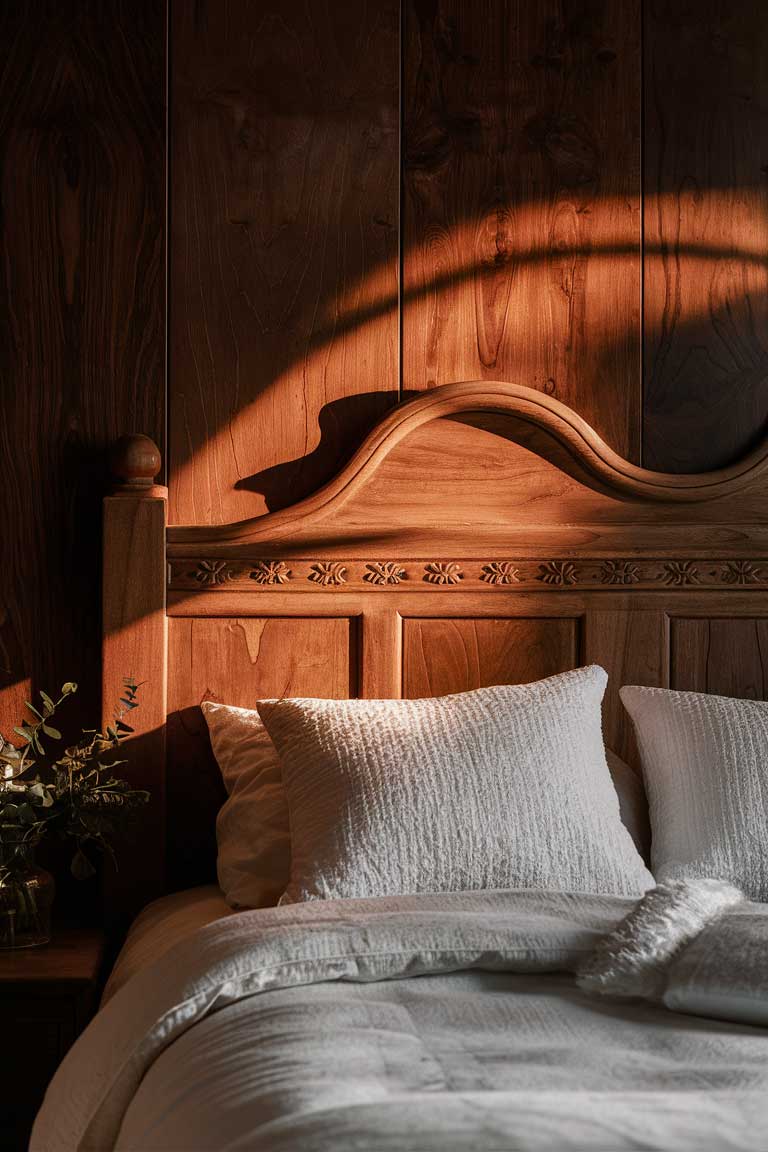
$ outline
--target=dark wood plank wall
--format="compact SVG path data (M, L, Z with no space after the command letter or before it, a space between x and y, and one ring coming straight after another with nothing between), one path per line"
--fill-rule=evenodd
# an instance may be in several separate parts
M638 459L641 439L640 306L640 0L542 0L536 3L511 3L504 0L406 0L404 29L403 310L403 381L405 389L421 389L461 379L504 379L539 388L576 409L624 456Z
M8 733L31 686L53 690L66 678L82 682L70 716L93 726L100 716L100 506L106 480L105 449L121 433L141 429L162 443L164 422L164 160L165 12L160 0L13 0L0 6L0 173L2 203L0 277L0 532L0 729Z
M581 412L617 450L657 468L704 469L725 463L762 435L768 410L766 285L768 134L768 7L749 0L371 0L229 1L148 0L29 0L0 9L2 214L0 317L0 445L4 466L1 501L0 726L6 729L30 680L42 687L70 675L94 687L98 677L98 510L105 444L119 432L142 429L162 443L164 419L164 162L170 156L169 452L172 521L224 521L285 505L330 476L380 414L402 394L470 376L504 376L553 393ZM165 148L165 16L170 20L170 147Z
M360 438L398 397L398 0L228 0L181 1L171 5L171 122L170 383L170 517L181 522L226 522L284 506L308 494L335 472Z
M329 478L377 416L400 396L457 379L501 377L541 388L577 409L622 455L661 470L704 470L733 460L764 433L768 407L767 135L768 101L768 9L749 0L409 0L365 4L308 0L284 10L263 4L209 2L172 6L173 85L171 384L171 520L222 522L282 506Z
M768 5L759 0L646 0L644 47L644 247L644 434L645 463L652 468L691 472L725 465L740 455L765 433L768 409Z

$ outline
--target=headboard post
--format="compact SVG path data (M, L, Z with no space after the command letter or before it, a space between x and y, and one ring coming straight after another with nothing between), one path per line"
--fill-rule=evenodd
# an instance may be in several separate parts
M115 929L122 926L149 900L163 892L165 877L165 739L167 678L166 607L166 525L167 489L154 483L162 462L156 445L146 436L123 436L110 455L114 489L104 500L103 527L103 628L102 705L103 723L111 723L119 703L125 676L147 686L139 695L140 707L131 713L130 722L135 732L124 745L127 762L120 770L136 787L147 789L152 796L148 808L141 811L139 825L131 830L130 839L118 846L118 869L108 869L105 890L107 919Z

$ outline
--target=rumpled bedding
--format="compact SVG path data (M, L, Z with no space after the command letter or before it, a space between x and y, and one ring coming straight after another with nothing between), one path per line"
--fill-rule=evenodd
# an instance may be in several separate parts
M670 962L668 990L676 987L687 1015L656 1006L601 1001L578 990L571 975L634 905L621 898L521 891L318 902L232 915L185 938L118 990L68 1054L50 1086L32 1135L31 1152L200 1150L422 1152L601 1149L767 1149L768 1145L768 1031L748 1021L764 1012L768 977L758 958L768 936L768 908L745 904L721 917ZM707 1018L721 1008L738 988L742 1024Z
M110 974L102 995L102 1007L130 979L143 968L155 961L178 942L216 920L235 914L226 901L220 888L215 885L205 885L163 896L146 906L133 922L126 940Z

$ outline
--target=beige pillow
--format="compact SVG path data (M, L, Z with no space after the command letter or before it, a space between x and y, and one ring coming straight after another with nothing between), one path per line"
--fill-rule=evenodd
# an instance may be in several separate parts
M602 739L600 705L608 677L594 665L529 685L490 687L458 695L418 700L284 700L259 703L258 710L280 756L291 829L291 881L281 902L492 888L540 888L636 895L653 883L620 818L617 796L607 767Z
M651 836L647 798L641 777L615 752L606 747L606 759L618 797L621 819L631 836L638 851L646 863L650 862Z
M233 907L263 907L276 905L285 889L289 875L290 851L287 810L283 790L279 758L257 712L207 701L200 705L208 725L213 753L219 766L228 796L217 817L217 872L220 886L228 903Z

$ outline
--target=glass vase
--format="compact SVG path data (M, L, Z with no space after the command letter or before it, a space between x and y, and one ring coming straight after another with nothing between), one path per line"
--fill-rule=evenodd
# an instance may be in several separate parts
M35 863L35 845L33 841L6 840L0 843L0 949L26 948L49 943L51 936L51 913L56 885L51 874Z

